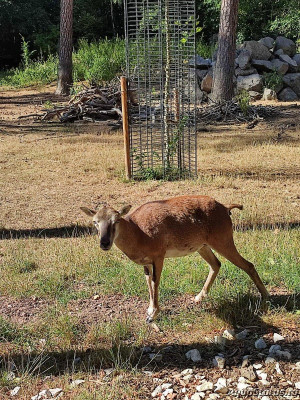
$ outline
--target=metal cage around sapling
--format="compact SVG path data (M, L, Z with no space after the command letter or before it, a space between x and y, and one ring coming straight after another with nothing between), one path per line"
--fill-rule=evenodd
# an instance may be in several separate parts
M125 0L125 7L126 49L129 103L130 146L131 166L131 177L138 179L164 179L171 180L192 177L196 176L196 80L194 69L189 67L190 61L195 55L195 33L196 29L195 10L195 2L190 0Z

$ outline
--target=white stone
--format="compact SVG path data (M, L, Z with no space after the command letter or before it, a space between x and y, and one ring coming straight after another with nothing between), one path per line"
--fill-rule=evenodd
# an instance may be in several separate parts
M278 362L277 362L275 366L275 369L278 374L282 375L283 374L280 368L280 366Z
M48 390L53 398L54 397L55 397L62 393L64 391L60 388L55 388L53 389L48 389Z
M142 373L148 376L152 376L153 374L153 372L151 371L146 370L142 371Z
M85 381L86 380L78 379L73 381L72 380L71 386L70 384L71 388L73 388L83 384Z
M205 397L205 393L202 392L200 393L197 392L191 396L191 400L200 400L204 398Z
M235 331L231 329L227 329L224 331L222 336L229 340L234 340L235 338Z
M267 373L265 373L261 372L260 375L260 377L263 379L261 380L266 380L267 378Z
M163 392L164 397L165 396L168 396L168 394L172 394L174 390L171 388L167 389Z
M172 383L165 383L161 385L163 390L168 389L169 389L173 386Z
M298 382L296 382L295 385L296 389L300 389L300 381Z
M262 368L262 364L253 364L253 367L256 369L261 369Z
M286 338L281 335L277 333L274 333L273 338L274 343L278 343L276 342L281 341L285 339Z
M226 378L219 378L215 386L216 386L215 390L213 390L217 393L219 393L226 394L228 391Z
M225 367L225 365L226 361L224 357L220 356L215 356L215 359L214 357L213 362L214 366L219 367L217 368L224 369Z
M300 361L298 361L298 363L297 361L295 365L296 369L300 369Z
M18 386L16 387L12 390L10 392L11 397L12 396L16 396L20 390L21 388L22 387Z
M261 350L261 349L265 349L267 346L267 345L264 340L263 338L259 338L259 339L255 341L255 348Z
M265 88L263 93L263 97L262 97L264 101L275 100L277 100L277 96L276 91L273 90L268 88Z
M108 375L112 374L114 370L114 368L107 368L109 369L104 369L105 374Z
M191 374L187 374L189 375L185 375L182 379L186 381L188 381L194 376Z
M192 360L194 362L199 362L201 361L201 357L200 353L197 349L194 349L190 350L185 354L187 359L190 360Z
M182 376L186 375L191 374L193 373L193 369L188 368L188 369L183 370L181 373Z
M158 394L162 393L162 386L160 385L158 386L157 386L151 394L152 397L157 397L158 395Z
M214 385L213 384L213 383L208 381L204 381L201 385L197 386L196 389L199 392L204 392L210 390L212 390Z
M201 375L197 374L195 375L195 379L202 380L206 379L205 378L205 375Z
M216 393L212 393L209 395L209 399L214 400L218 399L220 396Z
M227 382L226 378L224 378L220 377L217 382L216 385L227 386Z
M46 399L48 397L52 398L52 395L49 389L45 389L45 390L40 391L38 394L32 397L31 396L31 400L39 400Z
M239 382L237 385L237 389L240 391L244 390L250 386L250 385L245 383Z
M263 400L271 400L269 396L264 396L260 399Z
M187 390L184 386L181 390L182 393L186 393Z

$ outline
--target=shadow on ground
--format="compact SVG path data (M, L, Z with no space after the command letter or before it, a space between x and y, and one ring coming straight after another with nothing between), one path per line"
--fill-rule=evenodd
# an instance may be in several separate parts
M279 332L279 328L262 320L263 311L267 308L272 309L283 307L288 311L293 311L300 308L300 297L298 293L293 295L273 295L266 303L262 303L260 297L249 295L240 296L236 302L224 300L218 303L216 307L211 306L211 312L223 319L225 324L233 326L237 332L247 328L249 333L246 339L229 342L222 349L216 344L205 340L188 344L184 343L178 343L178 337L175 341L165 339L164 332L152 333L150 339L146 345L151 347L153 353L162 354L162 361L150 361L148 353L143 353L143 347L136 346L134 342L129 339L114 342L108 347L101 346L84 350L79 348L68 351L61 351L45 352L41 360L41 366L32 374L58 374L93 371L95 372L102 368L137 368L138 370L167 371L173 372L192 367L203 368L209 370L213 368L212 360L220 351L226 357L226 368L225 373L241 365L243 356L250 355L251 362L261 362L268 353L268 349L272 342L273 333ZM288 335L282 346L292 354L291 360L286 360L285 365L288 369L290 363L295 363L300 354L300 333L298 328L290 326ZM42 355L32 352L30 356L17 352L9 355L9 360L14 360L17 367L24 365L24 359L29 364ZM202 361L196 364L186 359L185 353L189 350L197 348L202 356ZM264 335L268 345L266 349L257 350L254 345L255 340ZM163 312L175 316L183 309L172 309L167 305ZM6 364L8 359L2 358L2 364ZM160 325L159 319L156 325Z
M95 234L97 232L91 227L75 224L66 226L54 228L21 229L10 229L0 228L0 240L14 239L37 238L63 238L78 237ZM263 230L286 229L298 229L300 226L300 221L293 221L291 222L277 222L270 224L247 224L233 226L236 231Z

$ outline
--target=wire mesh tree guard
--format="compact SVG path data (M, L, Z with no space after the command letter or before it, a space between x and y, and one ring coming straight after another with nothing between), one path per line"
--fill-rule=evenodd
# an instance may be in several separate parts
M132 177L138 179L154 178L171 180L192 177L196 176L196 79L194 71L189 65L189 60L195 56L195 33L196 29L195 10L195 0L125 0L125 15L126 49L129 102L130 166Z

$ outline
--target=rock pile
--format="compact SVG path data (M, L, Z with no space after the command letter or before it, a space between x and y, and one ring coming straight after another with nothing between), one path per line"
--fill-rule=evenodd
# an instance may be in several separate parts
M278 99L282 101L292 101L300 99L300 53L296 55L296 44L291 39L279 36L275 39L266 36L258 41L253 40L244 42L236 51L235 70L234 81L237 93L241 92L243 89L249 92L251 98L256 99L264 98L265 100ZM189 62L189 66L195 70L200 90L200 97L202 100L207 98L211 92L212 88L213 76L217 55L217 50L211 59L205 59L198 55ZM268 79L264 79L264 73L273 73L275 79L270 83ZM264 94L264 89L269 89Z

